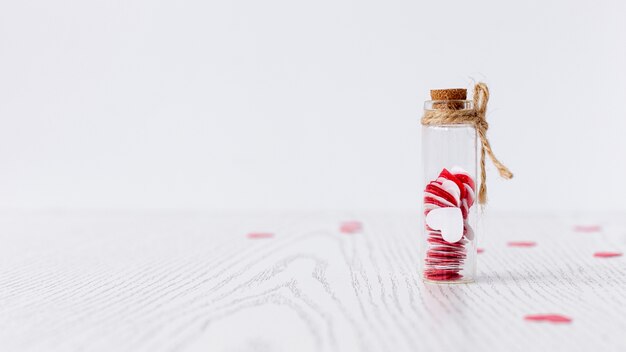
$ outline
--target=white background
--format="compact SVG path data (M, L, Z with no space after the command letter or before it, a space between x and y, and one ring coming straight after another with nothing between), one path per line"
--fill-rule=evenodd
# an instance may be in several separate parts
M492 166L489 171L490 208L496 210L626 210L626 23L626 3L622 1L292 1L165 1L3 0L0 7L0 208L328 209L419 209L420 192L420 112L430 88L471 87L472 79L487 81L493 94L489 106L490 138L497 156L516 173L514 181L500 181Z

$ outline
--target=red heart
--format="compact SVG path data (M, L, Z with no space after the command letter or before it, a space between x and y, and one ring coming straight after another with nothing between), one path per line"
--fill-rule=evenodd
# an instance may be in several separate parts
M427 248L425 262L425 267L423 273L425 279L433 281L456 281L463 278L462 270L467 254L466 244L474 238L465 220L463 226L463 237L458 241L451 243L443 239L441 231L432 229L426 222ZM466 172L459 168L459 172L465 173L460 177L444 168L436 179L428 183L424 190L423 207L424 215L434 215L430 212L442 208L459 208L462 220L467 219L470 207L474 204L474 182Z
M347 234L353 234L361 231L362 229L362 223L358 221L345 221L347 222L343 222L340 226L340 232Z
M434 182L432 182L426 186L425 192L425 196L432 196L430 195L436 196L450 203L450 205L445 206L454 206L458 207L459 205L453 195L449 193L442 188L441 188L439 184Z
M271 238L275 235L272 233L267 233L258 232L254 233L249 233L247 236L247 238L252 239L262 239Z
M468 184L473 191L475 191L475 184L472 178L468 175L461 173L457 173L453 174L463 183L466 184Z
M459 187L461 199L466 199L466 192L465 187L464 187L462 182L454 175L444 168L441 172L439 176L444 178L453 182Z
M524 317L525 320L530 321L542 322L559 323L571 323L572 319L568 317L562 315L556 314L537 314L533 315L528 315Z
M621 252L596 252L595 254L594 252L594 257L603 258L607 258L623 256Z
M513 247L532 247L536 246L536 242L530 241L510 241L512 242L508 242L508 246Z

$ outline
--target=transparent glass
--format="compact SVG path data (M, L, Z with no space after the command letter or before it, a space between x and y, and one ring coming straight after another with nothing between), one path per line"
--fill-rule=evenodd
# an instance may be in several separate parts
M423 279L428 282L443 283L462 283L474 281L476 270L477 242L479 236L478 225L479 207L477 199L478 140L475 128L467 123L458 125L450 125L422 126L422 155L423 171L422 188L423 192L422 207L422 221L420 255L420 271ZM455 110L472 109L472 101L427 101L424 106L426 111L436 109L444 109L452 106ZM459 229L461 217L462 219L462 238L449 235L456 232L461 237L461 231L449 231L450 228ZM459 208L453 209L439 210L443 208ZM451 224L457 224L456 228Z

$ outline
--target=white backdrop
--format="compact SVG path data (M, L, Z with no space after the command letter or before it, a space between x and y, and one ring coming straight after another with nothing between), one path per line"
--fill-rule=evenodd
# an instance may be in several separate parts
M625 210L626 150L626 3L622 1L345 1L241 0L237 1L73 0L1 1L0 7L0 208L325 209L419 209L420 192L420 112L430 88L471 87L471 79L487 81L493 93L489 108L490 138L497 156L515 172L514 181L499 180L492 166L489 175L490 207L495 210Z

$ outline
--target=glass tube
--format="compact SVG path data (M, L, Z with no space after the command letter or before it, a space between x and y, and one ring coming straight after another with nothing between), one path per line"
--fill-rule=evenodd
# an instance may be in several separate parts
M474 281L476 270L477 240L479 236L478 221L478 184L477 180L478 158L478 143L476 129L471 124L455 124L453 125L422 125L422 152L423 174L422 187L423 193L422 208L424 216L422 221L420 261L422 278L427 282L446 283L461 283ZM424 106L425 110L439 109L440 107L455 106L455 110L472 109L472 101L427 101ZM462 237L456 241L457 237L450 235L457 232L460 237L460 231L450 231L459 220L457 213L462 217Z

